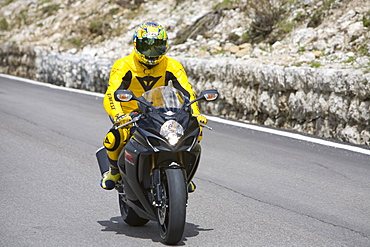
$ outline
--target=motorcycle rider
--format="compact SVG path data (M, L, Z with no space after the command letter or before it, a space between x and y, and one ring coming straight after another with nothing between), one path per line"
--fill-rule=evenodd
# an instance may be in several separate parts
M171 82L173 87L179 90L192 101L196 96L188 80L183 67L178 61L165 55L169 48L167 34L163 26L153 22L145 22L139 26L133 37L133 44L134 48L131 54L125 57L118 59L113 65L110 73L110 77L107 90L103 102L105 110L114 122L114 126L119 126L132 120L129 114L137 109L137 101L123 102L119 102L114 99L114 92L118 89L124 89L131 90L137 98L145 92L154 88L167 85ZM116 183L120 178L117 161L120 153L130 136L130 127L117 129L111 128L105 137L103 142L108 154L108 159L110 163L110 170L104 174L100 182L101 188L109 190L114 188ZM191 105L193 114L200 123L207 124L207 119L200 114L197 103ZM194 183L190 182L188 188L188 192L193 192L196 188Z

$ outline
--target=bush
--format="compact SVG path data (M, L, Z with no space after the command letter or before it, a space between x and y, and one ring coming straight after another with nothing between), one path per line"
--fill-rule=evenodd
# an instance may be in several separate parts
M364 27L370 27L370 10L361 20L363 23Z
M46 16L50 16L54 14L58 11L60 7L59 4L53 4L46 6L42 8L41 9L42 13L48 15Z
M111 29L109 24L102 21L97 20L90 23L89 27L89 31L93 34L102 35L105 33L106 33Z
M252 20L251 27L246 36L247 40L243 40L251 43L258 43L264 41L274 29L281 20L284 19L284 14L286 13L285 6L288 2L288 0L267 0L263 1L257 0L249 0L247 8L250 12L249 15L253 21Z
M3 17L0 21L0 30L2 31L6 31L7 29L8 31L9 25L6 19L4 18Z
M322 7L317 9L313 14L311 20L308 22L307 27L317 28L322 22L326 12L331 6L334 2L334 0L324 0L323 3Z

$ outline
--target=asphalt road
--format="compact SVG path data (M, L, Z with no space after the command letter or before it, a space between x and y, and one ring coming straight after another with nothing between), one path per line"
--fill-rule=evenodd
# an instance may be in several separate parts
M370 156L271 134L236 127L210 121L209 125L213 127L214 131L206 131L202 143L203 151L201 164L194 180L198 186L196 192L190 195L184 239L179 245L198 246L370 246ZM101 145L104 136L110 126L110 122L102 106L102 98L25 83L0 77L0 162L2 170L0 174L0 246L162 246L156 223L152 221L143 227L130 227L121 220L116 191L105 191L99 187L100 174L95 158L95 152Z

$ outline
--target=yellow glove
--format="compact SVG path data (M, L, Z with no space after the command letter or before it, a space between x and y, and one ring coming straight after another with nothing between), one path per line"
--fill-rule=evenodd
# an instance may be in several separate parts
M130 116L128 115L124 115L126 114L121 115L117 114L114 120L114 125L115 125L119 126L124 124L132 120Z
M192 115L195 116L197 118L198 122L203 124L206 125L208 121L207 118L202 115L198 114L194 114L196 115Z

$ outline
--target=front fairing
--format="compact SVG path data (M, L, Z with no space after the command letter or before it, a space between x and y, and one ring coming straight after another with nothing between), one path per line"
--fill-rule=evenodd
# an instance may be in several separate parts
M136 124L136 130L134 134L134 138L143 145L151 147L155 152L161 151L169 151L173 152L182 151L190 151L197 141L200 131L198 122L196 118L192 116L191 109L190 107L185 105L190 101L180 91L172 87L160 87L144 93L142 97L148 102L150 102L152 106L150 107L142 103L138 104L140 109L143 114L140 120ZM174 120L182 126L183 130L183 135L179 139L176 145L170 145L167 139L159 133L163 124L170 120Z
M133 138L137 140L141 144L144 146L148 146L156 152L163 151L177 152L182 151L190 151L196 143L200 132L196 118L192 117L190 118L195 118L190 121L179 122L181 124L185 122L188 122L188 126L185 131L183 136L181 137L176 145L170 145L168 141L159 133L160 127L160 123L155 126L150 124L154 121L151 119L142 119L137 122L137 127L134 133Z

